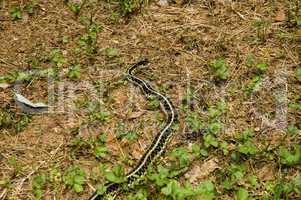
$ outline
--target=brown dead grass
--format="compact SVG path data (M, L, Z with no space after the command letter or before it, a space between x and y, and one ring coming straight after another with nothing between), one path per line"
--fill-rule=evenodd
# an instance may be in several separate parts
M114 83L123 79L123 74L128 64L136 62L141 58L149 58L152 64L139 74L157 88L163 85L172 86L166 93L172 100L180 112L180 105L189 85L199 92L194 94L198 100L195 107L198 112L222 97L226 99L228 110L222 120L225 126L221 137L231 137L235 132L243 130L247 127L256 128L258 140L264 139L274 145L282 138L283 131L276 131L263 121L262 113L273 119L275 109L274 88L260 91L258 95L245 100L242 87L250 80L250 71L245 65L247 53L252 53L257 57L268 62L270 66L266 74L270 81L275 81L280 70L286 70L286 88L289 100L300 93L300 84L293 81L294 67L300 63L297 50L298 43L278 40L277 36L279 32L294 34L294 28L288 27L287 18L293 2L283 1L272 2L258 0L237 2L218 0L220 1L194 1L189 5L171 4L165 8L152 3L143 9L143 13L126 20L122 19L112 24L106 21L111 12L108 2L88 2L81 12L81 16L92 16L93 20L104 28L98 35L97 46L100 52L89 60L84 57L78 57L74 52L79 36L85 33L85 28L62 1L37 1L34 16L24 15L22 20L12 21L9 14L11 8L19 5L24 6L27 2L11 1L0 10L0 67L1 76L13 71L31 69L26 60L33 58L40 58L49 54L54 48L59 48L70 62L80 62L83 68L81 82L72 82L64 76L59 80L65 87L75 85L76 89L71 93L65 93L61 100L65 105L55 104L59 108L71 106L73 110L75 102L88 96L91 101L97 100L98 96L90 95L87 84L92 84L100 79L108 89L109 98L104 99L104 108L110 111L112 118L108 123L89 123L86 111L77 110L71 114L56 112L49 115L33 116L32 121L22 132L16 134L8 129L0 129L0 152L4 158L0 160L0 179L10 178L12 186L8 189L0 189L0 199L34 199L31 190L31 179L37 172L57 169L62 171L72 164L80 165L89 174L99 161L86 149L75 153L70 145L71 141L77 137L87 138L91 136L95 137L102 132L108 134L108 145L112 157L108 159L113 167L118 162L128 170L133 167L121 162L120 158L126 156L136 162L150 143L160 124L157 120L155 111L150 112L146 109L147 103L138 89L130 89L129 84L114 85ZM89 181L83 193L77 194L62 185L62 180L59 180L59 186L47 188L44 199L86 199L91 194L93 182ZM231 75L224 84L214 85L208 63L219 56L225 57ZM31 100L47 102L48 86L46 80L34 80L29 84L21 86L22 93ZM120 121L127 125L127 130L136 130L139 135L139 141L130 143L115 140L114 134ZM13 103L11 88L0 89L1 108L13 112L20 113ZM263 31L265 42L261 44L252 44L251 40L258 34L252 23L256 19L268 20L269 26ZM259 169L259 177L272 180L274 175L261 171L271 172L270 164ZM300 127L300 113L289 112L287 116L288 123L295 123ZM118 58L107 59L104 49L113 47L119 50ZM15 170L8 162L14 154L17 158L17 162L23 169L15 175ZM228 158L218 158L220 167L226 164ZM70 41L67 45L60 42L65 35ZM275 55L283 51L284 59L278 59ZM186 113L180 113L180 124L184 123L182 118ZM42 63L42 68L50 67L50 63ZM175 138L172 144L182 143ZM232 94L226 92L234 89ZM229 197L226 193L224 200ZM139 113L139 117L132 116ZM292 174L298 173L293 170Z

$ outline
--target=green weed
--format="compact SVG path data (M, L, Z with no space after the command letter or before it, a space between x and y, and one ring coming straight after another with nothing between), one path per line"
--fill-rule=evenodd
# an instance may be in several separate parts
M124 169L121 165L118 165L114 167L112 171L106 171L105 174L106 179L111 182L116 183L122 183L127 180L126 179Z
M64 176L63 179L64 183L68 186L72 188L75 192L79 193L83 191L83 186L85 182L85 177L86 175L84 171L80 168L76 166L70 166L66 171Z
M229 75L229 71L226 65L226 62L224 58L220 58L213 60L210 64L210 66L212 69L214 73L214 75L217 79L218 78L222 80L226 80L227 79Z
M293 146L293 150L291 151L290 151L284 147L280 147L279 152L281 164L289 166L293 166L299 164L301 161L301 145L297 145L297 144Z
M41 199L43 197L43 193L45 188L46 180L47 182L46 175L47 174L41 174L36 176L35 176L32 181L32 188L33 194L36 198L37 199Z
M81 68L80 64L76 64L72 66L69 70L67 74L67 77L71 79L72 80L76 80L80 79L81 75Z
M15 7L11 10L10 14L13 20L17 20L22 19L22 13L20 8Z
M79 46L76 50L78 53L82 51L83 50L85 54L85 55L90 56L95 55L97 52L96 41L97 43L97 37L98 33L102 30L100 26L97 24L93 23L92 25L89 25L87 32L88 33L86 33L80 37L79 42Z

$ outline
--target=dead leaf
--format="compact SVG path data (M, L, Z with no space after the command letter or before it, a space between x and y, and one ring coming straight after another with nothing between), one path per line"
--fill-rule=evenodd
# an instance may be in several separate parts
M139 111L135 112L130 113L129 117L128 115L128 119L133 119L137 118L141 116L146 112L144 111Z
M262 181L264 181L273 180L274 178L274 174L275 174L273 166L269 165L265 165L265 166L258 170L258 179Z
M10 84L4 83L0 83L0 88L5 89L11 86Z
M279 8L278 12L276 13L275 20L277 22L282 22L286 20L286 16L285 12L283 8Z
M194 183L199 180L204 178L214 171L215 170L219 168L218 164L218 160L217 158L213 158L204 163L200 166L198 165L194 165L192 169L188 172L185 174L185 178L188 178L190 182L190 183Z

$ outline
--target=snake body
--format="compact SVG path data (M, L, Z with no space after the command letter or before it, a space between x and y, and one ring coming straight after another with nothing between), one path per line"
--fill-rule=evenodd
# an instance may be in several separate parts
M128 68L126 76L127 80L131 82L140 87L145 95L152 95L156 97L160 102L164 109L163 109L166 115L167 119L165 125L155 137L152 142L149 148L142 157L139 162L137 166L129 172L126 176L126 181L122 183L109 183L105 184L106 190L105 194L98 194L96 190L88 200L101 200L107 195L114 192L118 191L124 184L131 185L137 181L145 174L150 163L156 159L162 152L172 134L171 128L176 118L174 108L172 104L168 99L168 98L158 92L151 87L148 83L141 79L133 75L133 73L139 66L149 64L148 60L143 60Z

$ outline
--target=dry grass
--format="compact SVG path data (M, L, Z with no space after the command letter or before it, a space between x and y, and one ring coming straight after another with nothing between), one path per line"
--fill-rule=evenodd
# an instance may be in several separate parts
M191 142L182 138L189 129L184 118L192 112L197 112L205 122L207 109L222 98L227 104L227 110L218 121L224 126L217 137L221 141L233 141L235 133L251 128L255 130L255 143L261 151L268 145L268 154L261 153L258 157L243 160L248 166L248 170L256 175L262 183L300 176L300 165L283 169L276 156L268 160L270 153L277 152L279 145L291 146L296 143L300 145L300 132L294 137L285 136L286 125L294 125L300 129L300 110L287 109L288 103L300 103L300 83L295 79L294 71L300 63L300 33L298 38L298 27L291 22L294 17L301 17L295 10L298 1L268 1L254 0L237 2L220 0L216 1L193 1L189 4L171 4L163 8L153 2L146 6L139 14L128 17L120 18L113 22L108 20L116 6L102 1L86 1L77 18L62 1L35 1L33 15L29 15L24 12L21 20L12 21L10 14L11 8L17 6L23 7L30 2L11 1L4 4L0 11L0 76L4 76L14 71L25 71L32 68L28 61L34 58L39 60L40 69L53 68L53 63L47 59L54 49L60 49L69 62L81 64L81 80L72 81L66 75L70 66L65 64L51 91L48 80L35 77L19 86L23 95L34 101L47 102L52 92L53 98L54 113L30 116L31 120L20 132L16 132L14 127L24 116L14 103L12 88L0 88L1 113L13 113L13 123L8 127L0 127L0 183L9 180L9 187L0 186L0 199L34 199L31 184L33 177L41 172L50 173L55 170L63 174L68 166L77 164L87 172L87 180L83 192L78 194L64 185L61 177L56 181L47 184L44 194L44 199L87 199L95 185L91 173L97 166L99 162L109 163L111 168L119 163L128 171L134 166L158 130L164 116L157 110L149 110L148 102L143 97L139 90L124 82L123 74L127 66L143 58L148 58L151 62L150 66L140 71L139 76L145 79L162 91L173 101L179 114L179 127L168 151L180 146L187 147ZM208 179L216 181L218 199L234 199L234 193L223 190L219 182L220 176L215 173L216 169L225 169L231 161L231 152L235 150L232 143L229 148L230 154L225 156L217 149L210 149L208 159L193 162L191 169L209 165L201 164L208 161L217 163L202 180ZM82 20L84 16L101 26L103 30L98 33L96 44L98 52L91 57L75 53L80 36L88 31ZM247 57L251 53L255 56L255 62L269 63L261 88L256 94L249 96L245 93L246 86L258 72L254 68L246 67ZM108 135L107 146L111 153L103 159L96 159L91 146L80 147L71 145L75 138L82 138L86 142L89 137L96 138L101 132ZM214 78L210 64L215 58L225 57L230 76L224 81L219 81ZM110 121L103 123L90 119L88 101L92 106L99 102L98 112L105 110L110 113ZM194 92L193 110L186 111L182 110L182 101L190 87ZM139 135L137 141L117 140L115 136L119 132L133 130ZM250 190L255 200L261 198L266 189ZM106 48L117 48L118 56L108 58ZM279 104L277 95L284 96L285 100L283 104ZM253 26L257 21L265 23L259 27ZM63 38L68 38L68 43L61 42ZM103 93L97 93L97 84ZM16 164L10 163L15 156ZM238 185L248 187L246 182ZM119 124L124 124L125 128L121 129ZM289 198L297 198L295 193ZM280 33L288 37L279 37ZM124 161L131 160L132 165Z

